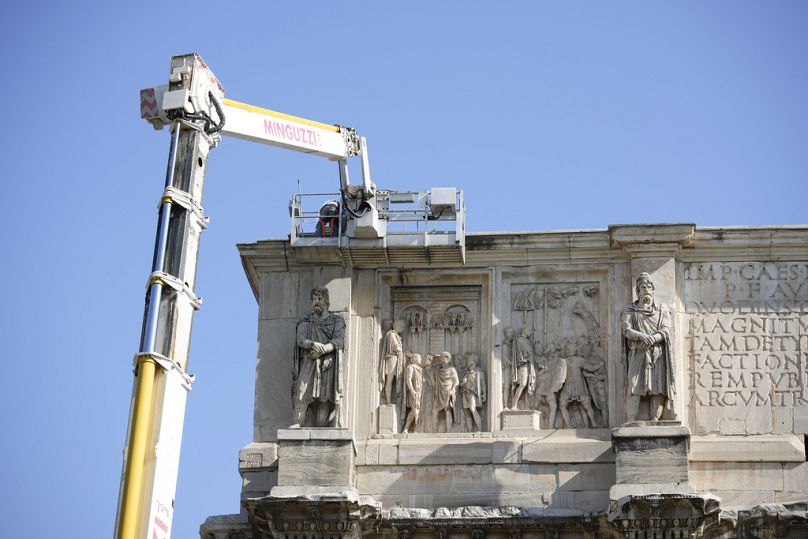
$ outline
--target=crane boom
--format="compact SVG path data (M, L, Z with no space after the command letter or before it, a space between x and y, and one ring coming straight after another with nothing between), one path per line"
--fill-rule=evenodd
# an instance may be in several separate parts
M147 285L144 317L139 350L135 357L134 381L116 522L115 536L120 539L164 539L170 537L186 397L194 379L188 373L188 360L193 314L201 304L194 291L200 235L208 223L201 205L208 154L224 135L325 157L339 162L341 171L345 168L344 186L348 185L346 159L358 154L365 144L353 129L300 118L224 98L224 89L208 66L197 53L172 57L168 84L141 90L141 116L158 129L170 126L171 138L165 184L160 199L152 269ZM358 189L359 193L370 193L370 189Z
M117 539L165 539L170 538L186 399L194 378L187 372L193 314L202 304L194 291L200 237L208 222L201 205L209 150L215 148L223 135L320 156L337 162L340 182L339 201L329 200L337 208L336 215L323 213L322 207L315 217L338 236L304 232L298 221L307 218L297 198L289 205L293 223L291 245L332 245L341 241L343 216L349 215L345 234L365 250L368 245L387 249L387 222L420 225L454 220L456 227L439 235L425 230L397 236L398 244L444 253L447 249L464 261L465 214L462 192L452 188L436 188L424 193L379 191L371 181L366 140L351 128L318 122L227 99L222 85L197 53L172 57L168 84L140 90L141 116L158 129L170 126L171 136L165 184L158 206L158 221L152 268L147 282L144 315L139 349L134 362L134 380L115 530ZM348 175L348 158L361 157L362 185L351 185ZM419 208L394 211L389 205L416 201Z

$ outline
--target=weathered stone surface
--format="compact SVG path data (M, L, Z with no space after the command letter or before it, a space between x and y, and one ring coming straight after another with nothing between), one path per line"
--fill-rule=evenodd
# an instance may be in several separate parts
M262 320L259 324L259 342L256 372L254 418L254 442L275 442L277 429L288 427L292 422L292 409L290 395L292 363L296 319L279 319L277 320Z
M693 485L700 491L727 490L743 491L750 490L763 490L782 491L784 487L784 476L783 465L778 463L731 463L709 462L693 462L690 466L690 479Z
M258 443L254 442L246 445L239 452L239 471L267 468L277 469L278 447L278 443Z
M378 432L381 434L394 434L398 432L398 427L399 423L397 406L392 404L386 404L384 405L380 405L378 409L378 417L379 425Z
M458 440L443 440L439 441L421 440L400 440L399 445L399 452L398 456L400 464L448 464L453 463L488 464L492 462L492 447L491 442Z
M559 488L562 490L575 490L579 491L600 490L607 491L615 482L615 466L611 464L604 464L598 463L592 464L560 465L559 473Z
M497 440L492 442L492 461L494 464L509 463L518 463L522 461L521 453L522 443L515 441Z
M355 452L351 433L345 429L283 429L279 431L278 472L278 487L353 487L355 472L354 460Z
M689 319L688 348L690 359L690 374L694 390L693 428L696 433L751 434L802 432L808 403L805 397L805 378L801 365L800 355L808 343L808 284L808 264L788 262L712 262L685 265L685 284L683 301Z
M741 438L734 436L696 436L691 438L690 460L696 462L804 462L806 458L804 440L792 435L775 436L771 435L761 435L759 436L748 436Z
M577 436L573 431L556 431L552 435L540 440L524 440L522 450L522 458L524 462L567 463L614 462L615 458L608 429L597 430L587 431L587 435Z
M633 485L648 484L680 484L688 482L688 456L689 430L683 427L665 426L648 426L644 427L622 427L614 430L612 435L615 449L616 483Z
M261 289L259 300L259 319L296 319L298 315L299 274L287 272L266 272L261 274Z

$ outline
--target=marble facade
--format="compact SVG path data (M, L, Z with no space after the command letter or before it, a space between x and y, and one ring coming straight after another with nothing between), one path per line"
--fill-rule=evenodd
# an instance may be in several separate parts
M240 453L243 516L212 517L200 529L202 538L292 536L298 522L320 522L297 538L416 535L427 537L628 537L654 526L695 537L740 537L755 517L761 530L776 529L783 537L804 532L808 481L805 447L808 427L808 227L699 228L692 224L612 225L608 230L466 235L466 264L408 255L404 247L363 261L332 247L291 247L287 241L265 241L239 246L247 276L260 308L253 439ZM644 273L654 282L655 302L670 313L671 378L677 392L658 422L626 425L629 384L620 315L636 298L636 279ZM330 313L345 322L339 405L331 428L304 424L297 434L290 392L298 321L311 311L311 290L326 287ZM384 361L401 342L391 382L389 400L386 394ZM642 398L636 417L654 419L649 399ZM652 473L642 472L657 459L666 462Z

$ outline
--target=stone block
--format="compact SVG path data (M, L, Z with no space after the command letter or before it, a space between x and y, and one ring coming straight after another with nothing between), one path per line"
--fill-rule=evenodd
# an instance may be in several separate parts
M577 491L573 492L572 503L572 508L589 513L599 513L609 510L609 489L605 490L593 490Z
M798 407L800 408L795 408L793 412L794 416L794 430L793 428L795 434L808 434L808 408L804 407Z
M614 429L612 434L615 452L616 484L673 484L686 483L688 479L688 454L689 432L687 428L676 426L631 426Z
M808 462L803 462L801 463L792 463L784 464L784 491L791 492L799 491L803 493L804 497L803 499L808 499Z
M253 497L267 495L278 483L278 474L277 470L267 470L256 471L241 471L242 483L242 497Z
M349 312L351 307L351 278L347 272L340 267L332 267L327 266L314 269L313 280L315 287L324 286L328 289L330 305L329 309L333 312Z
M274 443L250 443L242 448L239 452L239 469L240 471L270 468L277 469L278 448L278 444Z
M492 462L491 442L479 442L462 440L442 439L415 439L413 440L401 440L399 444L399 463L403 465L419 464L423 465L432 464L488 464Z
M296 319L279 319L277 320L262 320L259 324L259 345L257 357L254 414L254 426L266 428L256 432L260 437L253 440L257 442L275 442L276 429L290 426L292 417L292 406L290 394L292 383L291 374L295 337Z
M726 435L745 435L747 431L746 426L746 420L742 419L721 418L719 421L719 433Z
M299 278L297 273L287 272L267 272L261 274L261 291L259 301L259 319L297 319L299 315L297 302L298 296Z
M745 437L731 436L716 436L692 437L689 458L691 462L793 462L797 463L805 461L805 447L802 439L792 435L762 435Z
M784 480L783 465L770 462L754 463L692 462L690 466L690 482L700 491L728 490L741 491L766 490L779 491L784 490Z
M710 492L721 499L721 509L746 508L753 507L760 504L775 502L775 491L769 490L752 490L748 491L726 490L715 490Z
M494 485L480 485L481 490L493 490L505 492L535 492L552 491L557 488L556 471L555 466L522 464L518 465L496 466L493 471Z
M615 466L612 464L587 464L561 465L559 471L559 490L578 490L582 491L597 490L608 490L615 482Z
M377 495L389 493L406 493L409 489L405 488L410 478L405 477L405 470L397 467L389 467L367 466L357 468L356 482L357 490L364 495Z
M491 447L492 453L492 462L495 464L506 463L513 464L521 462L521 451L522 443L517 441L498 440L493 442Z
M361 316L371 316L375 315L376 296L376 275L375 271L369 270L354 270L354 281L352 289L352 306L354 314Z
M352 487L355 482L354 471L355 451L353 442L348 429L283 429L279 431L278 487Z
M794 422L794 410L790 407L772 407L772 432L775 434L784 434L793 432Z
M386 404L384 405L380 405L378 409L378 432L381 434L394 434L398 433L398 425L399 423L397 406L393 404Z
M394 465L398 464L398 450L399 446L397 441L391 440L382 440L378 445L378 465Z
M573 436L561 436L541 440L531 441L527 440L523 443L522 452L522 461L527 462L565 463L614 462L615 458L611 442L606 440L578 438Z
M515 429L528 430L539 430L540 426L540 421L541 415L539 411L531 410L503 410L501 413L501 429L506 431Z

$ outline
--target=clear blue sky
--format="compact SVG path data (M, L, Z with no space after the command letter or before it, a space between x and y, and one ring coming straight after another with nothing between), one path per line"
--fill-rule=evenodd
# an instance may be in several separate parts
M137 351L146 282L168 147L167 131L155 132L139 116L139 89L166 82L170 55L197 51L208 61L233 99L327 122L352 126L368 137L373 177L380 187L406 189L453 185L465 188L470 231L597 228L613 223L691 221L704 225L791 224L808 222L808 3L795 1L636 2L413 2L307 3L177 2L13 3L4 8L5 31L0 38L2 72L0 220L4 233L2 335L5 372L0 377L0 510L4 537L108 537L112 532L132 379L130 358ZM333 190L337 185L335 165L313 157L227 139L211 155L204 201L212 222L203 239L196 292L206 300L196 318L190 364L198 379L188 400L173 537L190 538L207 515L238 511L237 449L251 441L257 308L239 262L234 243L286 236L288 199L300 178L304 191Z

